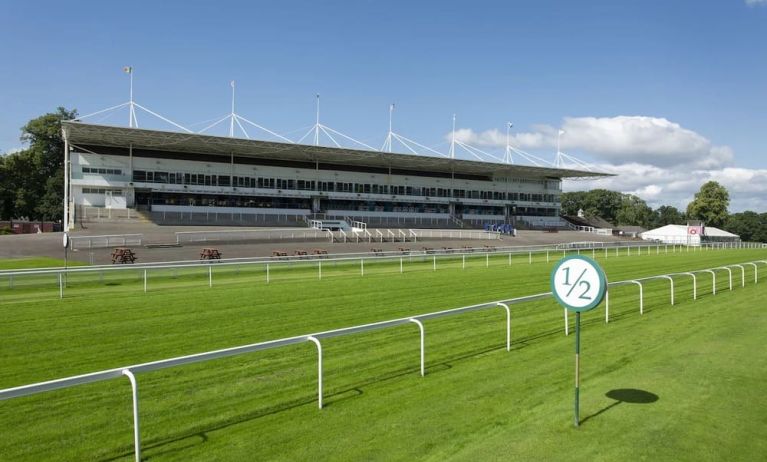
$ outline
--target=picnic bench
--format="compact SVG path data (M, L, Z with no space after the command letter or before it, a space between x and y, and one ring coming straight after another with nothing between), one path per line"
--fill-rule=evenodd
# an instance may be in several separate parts
M273 250L272 253L272 257L287 257L288 255L288 253L286 251L282 250Z
M131 264L135 262L136 256L134 252L130 248L120 247L114 249L111 255L112 264Z
M428 247L423 247L423 251L427 254L435 253L434 252L434 248Z
M384 252L383 249L379 248L372 248L370 252L377 256L384 256Z
M200 260L221 260L221 254L219 250L215 248L202 248L200 255Z
M324 255L325 256L327 256L328 252L324 249L316 248L317 249L313 249L312 252L313 255L317 255L321 257Z
M302 249L298 249L294 251L294 256L304 257L308 257L308 252Z
M399 251L404 254L409 254L410 252L410 248L407 248L399 247Z

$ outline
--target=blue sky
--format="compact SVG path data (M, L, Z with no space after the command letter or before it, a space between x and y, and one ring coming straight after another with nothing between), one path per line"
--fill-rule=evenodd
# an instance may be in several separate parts
M322 123L379 147L386 134L389 103L396 103L395 131L446 152L453 112L461 139L495 154L503 150L506 120L514 121L514 146L553 161L556 130L563 127L562 150L620 175L614 179L595 183L569 183L568 189L600 186L638 194L654 205L666 203L683 207L704 180L716 178L731 189L734 210L748 208L767 211L767 173L761 136L767 124L767 2L751 0L707 1L539 1L471 2L353 1L313 2L8 2L0 19L0 58L5 71L0 73L0 152L20 148L19 129L27 120L62 105L86 114L127 100L127 79L121 67L134 65L136 101L182 124L200 130L201 123L229 112L229 80L237 81L237 113L294 139L314 121L314 93L322 94ZM100 122L125 125L128 113L118 113ZM139 113L141 126L163 127Z

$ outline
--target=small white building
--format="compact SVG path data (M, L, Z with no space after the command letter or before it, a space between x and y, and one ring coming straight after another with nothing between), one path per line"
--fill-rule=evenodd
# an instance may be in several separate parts
M640 235L642 239L659 241L668 244L678 244L698 246L703 242L739 242L741 238L737 235L714 227L706 226L699 226L677 225L672 224L644 232Z

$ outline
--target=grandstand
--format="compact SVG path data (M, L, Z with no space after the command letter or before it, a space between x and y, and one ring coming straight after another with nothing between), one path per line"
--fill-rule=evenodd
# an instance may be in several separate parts
M307 226L312 218L355 220L383 227L453 228L505 223L535 228L564 226L560 216L561 179L605 176L595 172L342 148L92 124L76 121L63 122L63 133L70 167L66 222L70 229L89 207L141 211L158 224L245 224L249 226Z

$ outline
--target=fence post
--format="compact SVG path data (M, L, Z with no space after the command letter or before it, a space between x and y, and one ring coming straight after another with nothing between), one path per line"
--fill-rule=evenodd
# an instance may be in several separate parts
M420 332L420 373L422 377L425 376L425 332L423 324L420 320L412 318L408 320L418 325Z
M269 263L267 263L266 266L266 282L268 283L270 282L270 278Z
M144 279L144 293L148 292L147 291L147 271L145 268L143 273Z
M209 287L212 287L212 265L211 267L209 263L208 269L209 267Z
M533 263L532 262L532 253L530 250L529 255L529 264Z
M321 280L322 278L322 269L321 260L318 260L318 279Z
M490 252L486 253L486 267L489 267L489 253Z
M605 299L604 297L605 303L605 323L609 323L609 284L605 292Z
M323 371L322 362L323 358L322 353L322 347L320 342L316 337L311 336L307 339L312 342L316 345L318 353L318 406L321 410L323 407L323 381L322 377Z
M509 252L508 257L508 265L511 266L511 252ZM548 262L548 259L547 260Z
M564 308L564 317L565 331L565 335L568 336L569 336L569 323L568 312L567 308Z
M140 427L139 412L138 391L136 379L134 375L129 369L122 370L122 375L127 376L131 384L132 394L133 426L134 426L134 453L136 462L141 462L141 446Z
M63 299L63 281L62 274L60 271L59 276L59 285L60 299Z
M361 258L360 263L361 276L364 276L364 260L365 259Z
M510 351L511 337L511 315L509 306L506 304L498 302L497 305L505 309L507 315L506 332L507 336L506 347L507 351Z
M465 269L465 254L463 254L462 257L462 269Z
M436 271L436 255L434 255L433 258L433 271Z
M404 258L400 257L400 273L403 273L403 259Z

